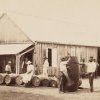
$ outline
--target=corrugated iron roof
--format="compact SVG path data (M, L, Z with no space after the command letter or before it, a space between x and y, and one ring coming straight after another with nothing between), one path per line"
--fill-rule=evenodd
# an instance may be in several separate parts
M33 44L1 44L0 47L0 55L6 55L13 54L17 54L22 51L31 46Z

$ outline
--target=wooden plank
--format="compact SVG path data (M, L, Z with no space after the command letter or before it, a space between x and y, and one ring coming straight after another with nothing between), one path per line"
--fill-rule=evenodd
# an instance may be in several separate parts
M65 56L67 56L68 52L68 46L65 46Z
M71 46L71 56L75 56L75 46Z
M69 54L70 53L71 55L71 46L68 46L67 50Z
M46 56L46 48L51 48L51 49L56 47L57 49L57 66L59 67L60 62L60 59L65 56L67 56L67 53L69 53L73 56L77 56L80 63L80 59L83 58L87 59L87 55L89 59L90 52L89 54L89 51L91 51L94 53L92 54L96 57L97 54L96 53L95 54L96 50L94 47L93 51L91 47L90 49L88 46L88 48L84 46L85 47L79 46L75 46L67 45L69 46L65 45L67 46L63 45L51 44L44 43L40 43L37 47L37 49L40 49L38 50L37 51L38 55L37 53L37 63L41 66L40 69L41 71L43 68L43 57ZM52 75L57 72L54 70L52 69L54 68L49 68L50 70L49 74ZM58 71L59 69L58 67Z
M16 55L16 74L18 74L18 55Z
M80 61L80 47L76 47L76 55L78 59L79 63Z

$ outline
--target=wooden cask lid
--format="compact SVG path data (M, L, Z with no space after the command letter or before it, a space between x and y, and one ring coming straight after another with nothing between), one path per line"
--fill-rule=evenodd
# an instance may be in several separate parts
M40 86L40 81L41 81L39 77L37 76L33 76L32 80L31 81L32 85L36 87Z
M23 79L22 81L23 77L20 75L18 75L15 80L16 84L20 86L21 85L23 84Z

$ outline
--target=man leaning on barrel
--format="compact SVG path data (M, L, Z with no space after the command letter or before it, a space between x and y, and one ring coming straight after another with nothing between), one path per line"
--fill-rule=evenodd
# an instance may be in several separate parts
M70 59L70 55L68 55L68 59L66 61L66 58L62 58L60 64L60 74L59 87L59 91L60 93L64 93L65 91L66 80L70 81L68 80L70 80L68 75L67 68L66 66Z

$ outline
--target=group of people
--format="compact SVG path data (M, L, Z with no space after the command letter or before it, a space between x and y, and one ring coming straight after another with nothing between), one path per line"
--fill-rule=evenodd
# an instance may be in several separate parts
M27 84L28 83L29 83L33 76L34 74L35 76L36 66L35 68L33 64L32 66L32 62L27 59L29 58L25 58L25 60L22 64L22 69L24 74L25 73L24 77L23 78L23 82ZM43 77L48 77L48 69L49 65L48 58L46 57L44 57L43 71Z
M23 82L27 84L28 83L29 83L32 77L35 73L35 68L31 61L29 60L27 59L29 58L25 58L25 59L22 63L21 70L22 68L22 70L23 75L24 73ZM49 65L48 58L46 57L44 57L43 71L43 75L44 77L48 77L48 69ZM10 61L8 61L7 65L5 67L5 71L7 74L11 74L12 72L11 66L12 62Z
M23 81L25 84L29 83L34 73L34 67L31 61L29 60L27 59L29 58L25 58L25 60L22 65L23 73L24 74ZM7 74L11 74L12 72L11 66L12 62L10 61L8 61L7 65L5 67L5 71Z
M61 59L60 68L60 74L59 87L59 91L60 93L64 93L65 91L66 80L69 80L66 82L70 82L71 81L68 74L68 68L70 68L70 65L68 64L71 58L70 54L68 54L67 60L64 58ZM88 75L90 88L90 92L93 92L94 90L93 85L93 81L95 76L95 72L98 66L99 65L93 57L90 57L89 61L87 62L83 61L83 63L79 63L79 65L80 65L84 64L82 65L87 66L87 68L84 74Z
M69 75L68 76L68 71L67 69L71 67L68 65L68 64L71 58L70 54L68 54L66 61L65 58L62 58L60 64L60 74L59 87L59 91L62 93L66 92L65 91L66 79L67 79L69 83L71 81ZM87 65L87 70L85 74L88 74L89 78L90 90L92 92L94 91L93 86L93 82L95 74L95 72L97 68L98 65L97 62L96 63L93 57L90 57L89 62L85 63L84 61L83 63L86 67ZM25 73L24 77L23 78L23 82L26 83L30 82L30 81L32 77L35 73L35 68L31 61L29 60L27 59L29 58L25 58L25 60L22 64L23 73ZM44 77L48 77L48 69L49 65L48 58L46 57L44 58L43 71L43 75ZM6 73L9 74L12 72L11 67L11 61L8 61L8 62L5 68Z

